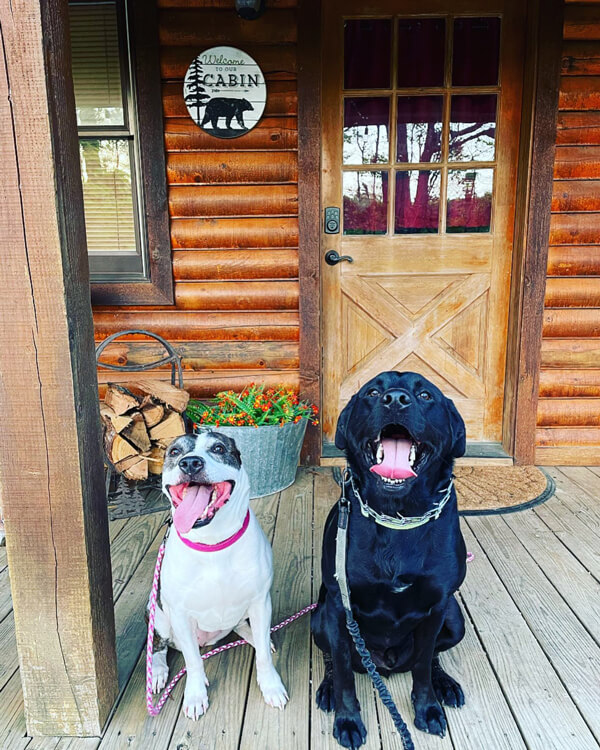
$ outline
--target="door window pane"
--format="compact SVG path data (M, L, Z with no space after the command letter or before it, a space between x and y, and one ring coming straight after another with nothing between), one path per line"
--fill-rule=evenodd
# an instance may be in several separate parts
M452 97L451 104L450 138L449 157L450 161L494 161L495 148L496 95L462 95Z
M368 164L388 162L389 158L389 138L388 134L389 112L389 98L361 97L349 97L344 100L343 164Z
M397 88L442 86L444 81L445 37L445 20L441 18L410 18L399 20L397 30L397 44L398 48L397 65Z
M441 160L441 144L443 101L443 96L398 97L397 114L397 161L403 163L436 162Z
M493 169L476 169L474 170L449 170L448 175L447 202L447 233L490 232L493 180Z
M356 19L344 21L344 88L349 89L372 88L389 88L391 84L391 19ZM317 18L314 23L319 23Z
M113 1L105 4L73 4L69 6L71 37L72 69L77 118L78 126L115 126L124 125L124 113L120 63L116 5Z
M343 173L343 209L344 235L384 234L387 230L388 178L388 173L380 171L354 171Z
M124 139L80 139L80 156L88 253L136 253L136 240L130 157L129 141Z
M438 233L438 228L440 189L440 180L441 174L439 170L411 170L396 172L395 229L395 234L422 233Z
M456 86L496 85L498 81L500 41L500 18L483 17L485 18L457 18L454 22L453 62L452 73L452 83Z

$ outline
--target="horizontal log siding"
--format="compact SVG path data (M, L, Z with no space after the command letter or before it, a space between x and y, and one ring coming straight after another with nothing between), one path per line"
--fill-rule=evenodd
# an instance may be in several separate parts
M538 448L536 460L553 462L588 462L597 445L596 463L600 458L600 0L593 2L566 2L564 38L550 238L544 318L536 442Z
M271 0L261 20L251 23L240 20L233 9L233 0L158 0L160 11L161 76L164 126L175 298L174 306L146 307L96 307L94 314L97 341L130 327L151 330L172 342L183 358L184 382L193 395L206 396L224 388L240 388L252 380L299 386L298 241L298 212L296 0ZM182 94L183 78L190 63L203 49L220 44L238 46L253 56L266 74L268 91L265 113L258 126L241 138L226 140L208 136L188 116ZM102 359L113 364L145 364L159 358L160 347L135 335L108 347ZM126 381L129 376L100 369L101 394L107 381ZM165 373L157 372L151 377L165 377Z

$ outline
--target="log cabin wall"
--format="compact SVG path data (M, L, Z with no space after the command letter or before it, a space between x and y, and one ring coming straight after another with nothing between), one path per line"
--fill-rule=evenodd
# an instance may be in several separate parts
M139 328L150 330L171 341L183 356L185 387L195 396L208 396L223 388L240 388L252 381L299 385L298 175L296 0L269 0L265 14L256 21L242 21L234 11L233 0L159 0L161 73L175 302L174 306L136 307L95 307L94 318L97 341L120 330ZM182 94L183 80L188 65L203 49L221 44L239 47L252 55L265 73L268 93L265 112L258 126L238 139L218 139L204 133L189 117ZM144 341L126 340L108 346L104 361L120 364L149 362L161 355L161 346ZM132 375L99 370L99 381L127 381Z
M543 332L536 439L536 464L598 464L600 457L600 1L579 3L566 1L563 53L554 175L554 184Z

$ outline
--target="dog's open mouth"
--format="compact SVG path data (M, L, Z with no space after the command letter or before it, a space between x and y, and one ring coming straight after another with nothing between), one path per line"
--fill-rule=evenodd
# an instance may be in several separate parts
M408 479L416 477L418 469L425 463L428 453L427 448L413 437L405 427L395 424L388 424L381 431L377 437L367 442L367 456L371 463L370 471L378 475L386 485L401 485Z
M231 496L235 484L232 480L210 484L201 484L193 482L189 482L168 486L168 491L175 509L173 513L173 521L176 528L181 534L187 533L193 528L198 528L210 523L217 511L225 505Z

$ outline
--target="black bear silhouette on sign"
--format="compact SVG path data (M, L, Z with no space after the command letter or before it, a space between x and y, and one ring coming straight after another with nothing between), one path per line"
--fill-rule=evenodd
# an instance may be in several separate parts
M246 129L243 117L244 111L250 111L254 109L251 103L245 98L240 99L221 97L215 97L206 103L206 110L200 126L203 126L210 121L213 129L218 129L218 119L224 116L226 124L226 129L230 129L233 117L235 117L240 127Z

